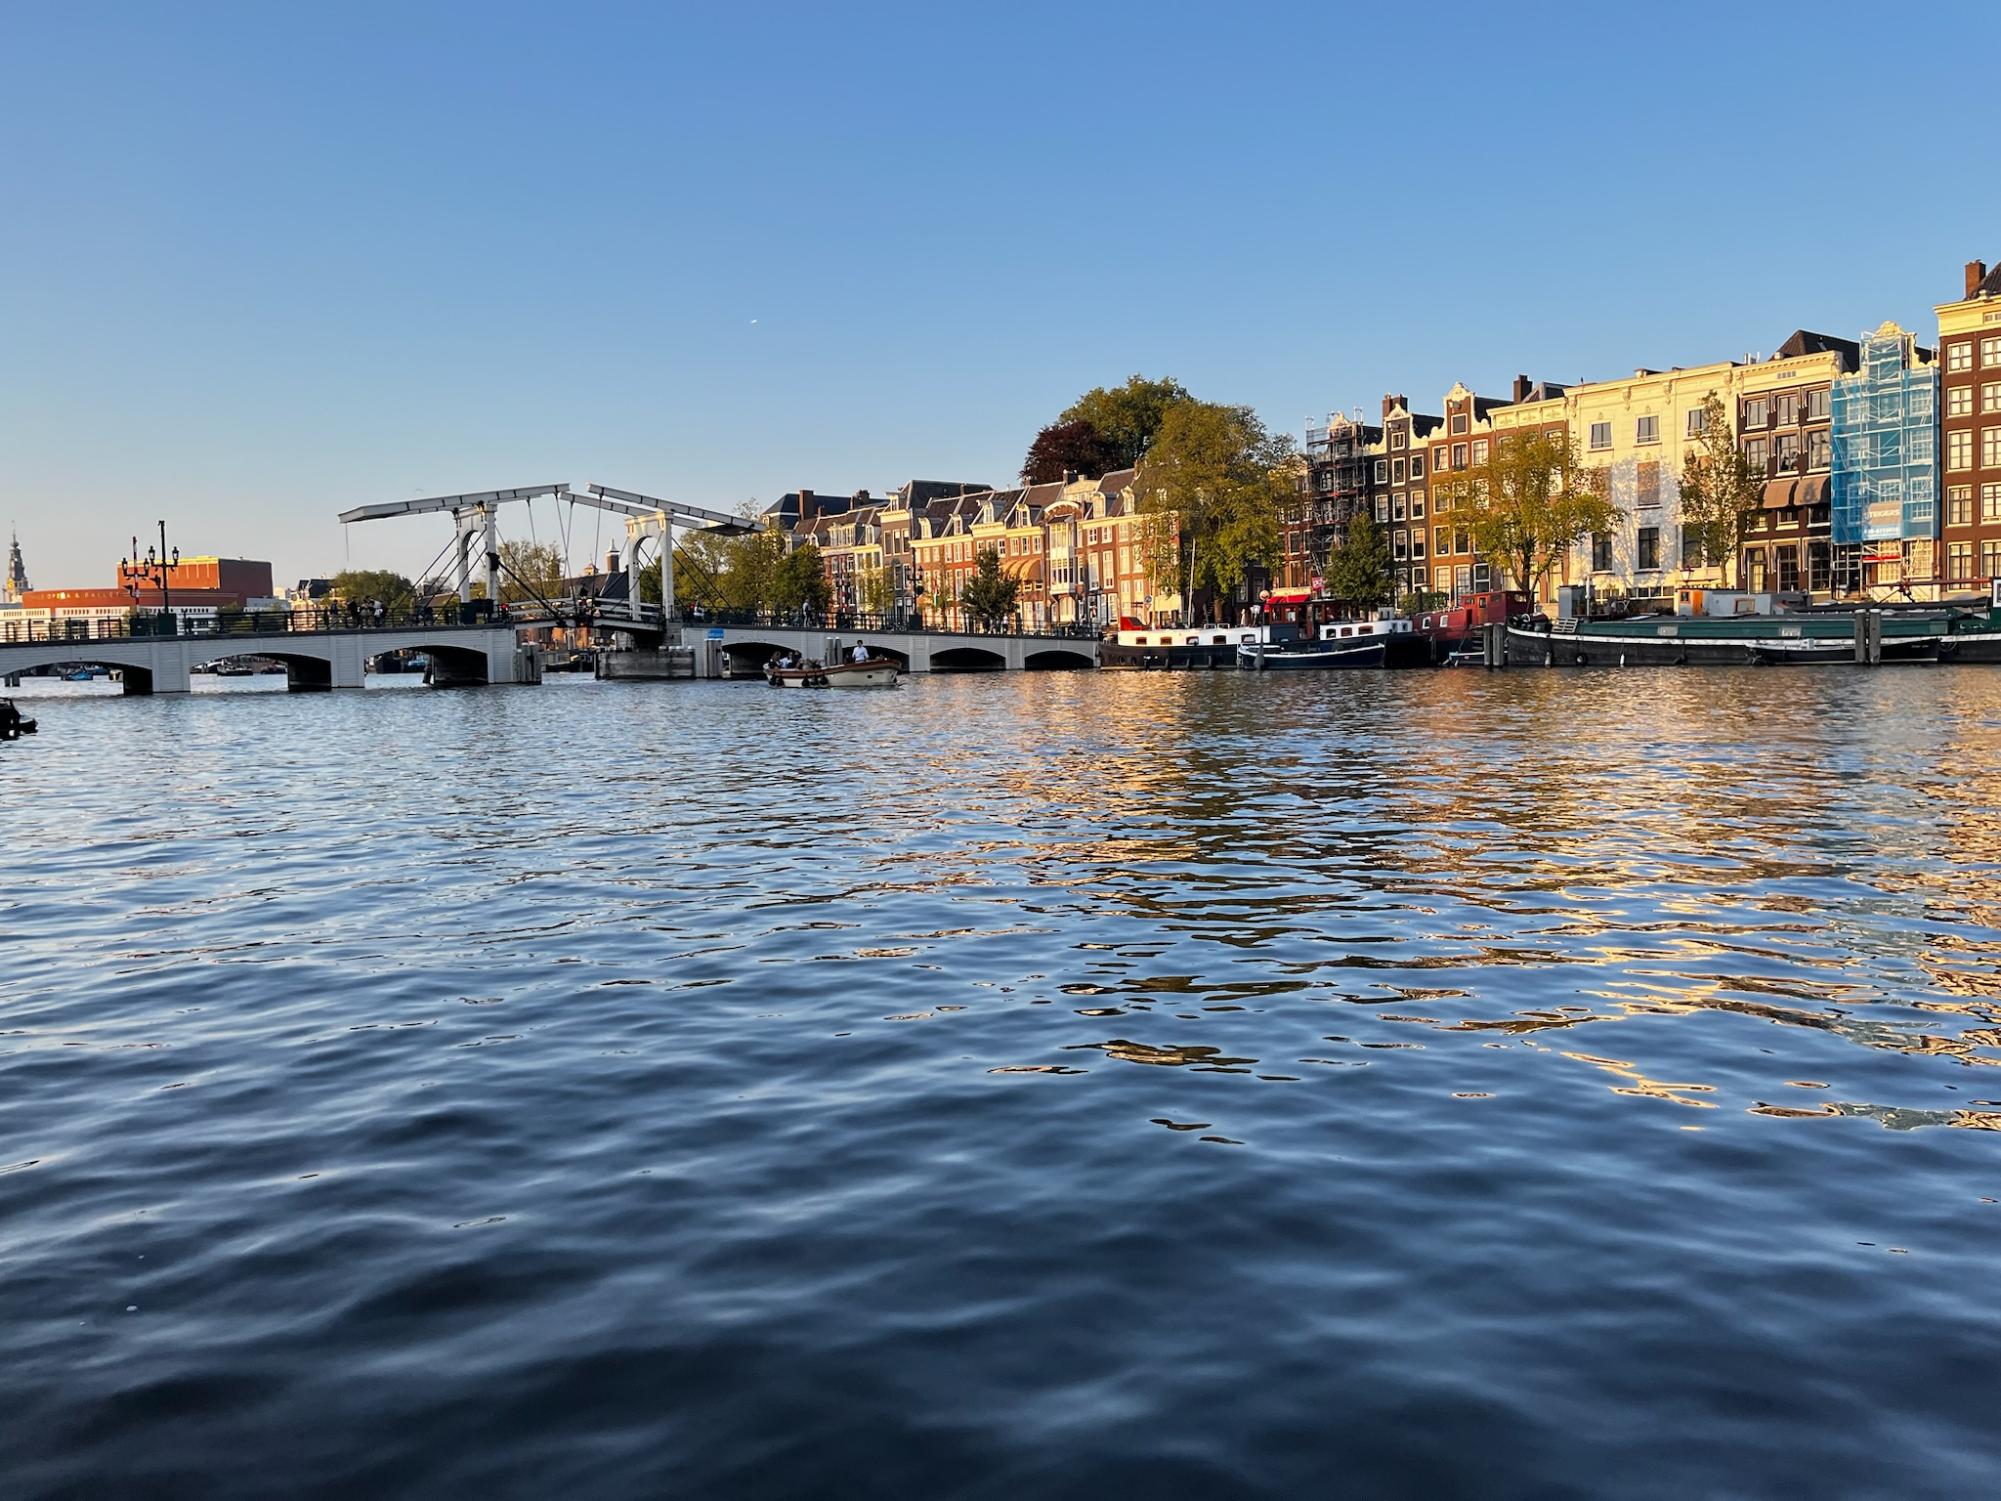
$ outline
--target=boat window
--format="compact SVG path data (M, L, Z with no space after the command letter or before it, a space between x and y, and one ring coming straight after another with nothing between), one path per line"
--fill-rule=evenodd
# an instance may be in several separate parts
M1423 628L1430 629L1432 625L1432 617L1427 616L1422 619Z
M1191 635L1186 640L1186 644L1193 645L1199 644L1199 637Z
M1212 644L1227 644L1227 637L1219 635L1212 638Z
M1373 625L1364 625L1357 628L1357 634L1372 634L1374 630Z
M1352 633L1351 627L1343 627L1340 632L1341 637L1349 637Z

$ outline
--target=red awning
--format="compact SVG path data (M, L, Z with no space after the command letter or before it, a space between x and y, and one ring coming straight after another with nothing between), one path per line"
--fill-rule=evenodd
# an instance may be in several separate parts
M1311 591L1306 589L1294 589L1292 590L1274 590L1266 597L1269 604L1291 604L1302 603L1313 597Z

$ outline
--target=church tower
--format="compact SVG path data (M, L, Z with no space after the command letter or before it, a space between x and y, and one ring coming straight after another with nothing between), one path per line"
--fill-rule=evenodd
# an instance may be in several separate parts
M0 594L9 600L18 603L30 586L26 573L17 534L12 534L4 584L0 584Z

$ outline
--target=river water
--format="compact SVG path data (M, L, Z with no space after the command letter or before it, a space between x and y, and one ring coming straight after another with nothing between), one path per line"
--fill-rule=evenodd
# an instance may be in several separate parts
M1995 1493L2001 1444L2001 671L1828 670L936 677L877 694L780 694L737 683L123 699L64 685L34 699L42 734L0 750L6 975L0 1021L0 1491L9 1496L1016 1496L1961 1497Z

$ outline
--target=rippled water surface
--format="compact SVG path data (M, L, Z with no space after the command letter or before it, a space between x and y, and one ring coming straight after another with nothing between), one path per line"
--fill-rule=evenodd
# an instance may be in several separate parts
M877 694L776 694L757 686L554 682L535 690L37 698L42 735L1 749L0 1492L39 1496L1982 1496L2001 1474L2001 671L940 676Z

